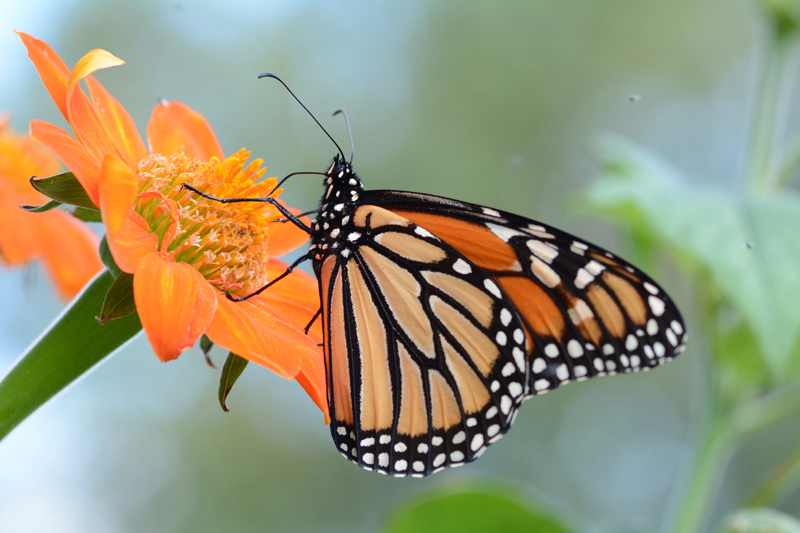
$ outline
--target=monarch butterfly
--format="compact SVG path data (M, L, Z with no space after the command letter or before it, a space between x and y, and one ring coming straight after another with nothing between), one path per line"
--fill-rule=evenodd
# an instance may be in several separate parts
M509 430L523 401L567 383L601 375L650 370L684 351L687 338L680 313L665 292L647 275L610 252L542 223L495 209L425 194L387 190L367 191L340 149L323 175L324 192L310 228L272 199L218 199L219 201L268 201L310 235L309 252L290 267L310 258L319 283L324 352L332 438L343 456L364 468L391 475L420 477L475 460Z

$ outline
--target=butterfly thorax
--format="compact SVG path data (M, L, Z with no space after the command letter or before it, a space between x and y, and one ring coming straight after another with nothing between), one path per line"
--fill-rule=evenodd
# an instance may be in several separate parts
M325 191L321 198L316 218L311 225L311 238L310 253L314 263L318 265L327 255L340 252L355 244L354 236L356 232L352 222L353 216L359 196L364 190L362 182L352 169L352 165L337 155L326 172L323 181Z

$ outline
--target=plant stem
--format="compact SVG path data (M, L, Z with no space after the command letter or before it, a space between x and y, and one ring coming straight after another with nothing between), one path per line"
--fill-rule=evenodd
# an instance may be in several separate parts
M703 530L703 526L706 520L725 466L730 458L733 444L724 424L712 421L706 428L700 444L700 448L694 460L690 482L685 493L682 506L673 530L677 533L696 533Z
M764 483L758 487L747 501L744 507L764 507L776 502L788 493L792 488L796 487L800 478L800 445L793 450L791 454L776 467Z

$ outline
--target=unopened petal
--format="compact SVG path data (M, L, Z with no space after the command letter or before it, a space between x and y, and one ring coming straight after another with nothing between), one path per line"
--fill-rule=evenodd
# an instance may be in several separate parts
M138 313L149 341L157 356L164 362L178 357L182 352L191 347L206 330L214 317L217 304L216 292L195 269L185 264L170 261L157 252L144 257L140 262L134 275L134 296Z
M166 155L174 155L182 152L188 156L203 161L207 161L213 157L224 158L222 150L216 136L203 115L193 110L188 106L179 102L170 101L159 104L153 109L147 131L148 142L151 152Z

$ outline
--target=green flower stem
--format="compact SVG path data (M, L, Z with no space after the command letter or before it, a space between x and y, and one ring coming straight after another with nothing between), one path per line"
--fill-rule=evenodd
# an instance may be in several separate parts
M775 392L760 399L740 406L727 417L720 417L717 410L713 409L705 426L706 430L701 439L699 450L695 458L688 485L674 530L679 533L692 533L702 530L725 468L734 451L746 437L787 420L800 416L800 385L785 386ZM783 463L787 465L786 471L780 471L757 491L769 498L794 484L800 476L800 447Z
M770 35L765 66L755 103L753 125L751 133L750 159L748 173L748 183L753 190L764 190L777 187L780 179L780 164L776 159L776 139L778 135L779 117L783 115L782 110L789 87L789 82L786 78L786 65L791 53L794 33L771 19Z
M699 450L694 460L690 482L683 496L683 502L674 529L675 533L695 533L702 530L724 469L731 457L732 445L731 437L724 424L712 422L706 426L706 430L701 439Z
M133 313L123 318L112 320L101 326L94 317L100 313L106 293L114 280L106 269L96 276L50 326L27 350L0 382L0 440L37 409L79 377L83 375L140 331L141 325L137 314Z
M770 475L753 493L744 506L749 508L766 507L776 504L784 497L788 495L791 490L795 488L800 480L800 445L791 452L787 458L780 462Z

